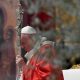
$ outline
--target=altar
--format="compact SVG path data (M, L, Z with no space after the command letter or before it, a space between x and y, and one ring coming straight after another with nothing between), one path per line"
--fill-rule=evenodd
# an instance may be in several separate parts
M80 80L80 69L68 69L66 70L62 70L64 78L64 80Z

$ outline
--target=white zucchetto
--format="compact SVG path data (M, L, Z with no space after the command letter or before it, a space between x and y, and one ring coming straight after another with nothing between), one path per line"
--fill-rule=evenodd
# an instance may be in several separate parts
M36 34L37 33L35 29L32 27L30 26L26 26L21 29L21 33L28 34Z

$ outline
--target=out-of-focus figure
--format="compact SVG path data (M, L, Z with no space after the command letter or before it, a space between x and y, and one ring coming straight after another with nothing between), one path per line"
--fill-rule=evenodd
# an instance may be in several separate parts
M15 48L16 36L16 29L15 31L16 23L16 9L14 5L15 4L16 5L15 1L17 0L11 1L13 0L0 0L0 80L16 80L16 65L15 56L16 52Z

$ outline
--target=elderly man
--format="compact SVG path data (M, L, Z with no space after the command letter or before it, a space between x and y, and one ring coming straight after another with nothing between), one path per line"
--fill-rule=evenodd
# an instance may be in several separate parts
M35 29L30 26L25 26L27 27L22 28L21 33L21 47L25 49L27 52L25 56L26 57L28 61L27 62L23 67L23 80L64 80L63 77L63 76L60 66L56 65L55 66L54 60L57 58L56 55L55 49L53 47L53 42L51 41L47 41L46 38L41 38L37 33Z

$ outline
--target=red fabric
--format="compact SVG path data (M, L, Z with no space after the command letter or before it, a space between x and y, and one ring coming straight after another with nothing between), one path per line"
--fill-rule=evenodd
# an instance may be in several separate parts
M41 22L41 28L47 31L47 30L50 30L51 28L55 28L56 26L55 26L55 19L53 19L53 16L48 14L47 14L47 12L42 11L38 12L37 16ZM47 24L48 22L49 24ZM43 24L44 26L42 26ZM53 20L54 20L54 21ZM53 22L52 21L53 21ZM47 24L47 25L46 24Z
M23 80L47 80L48 76L50 76L52 74L53 70L50 64L47 64L46 65L42 67L40 65L42 65L43 63L45 63L44 61L42 61L37 66L36 61L32 59L32 61L29 63L32 64L31 66L27 68L27 66L26 65L23 72ZM60 72L60 75L57 78L56 80L64 80L63 77L62 73ZM32 68L30 68L32 66ZM33 66L32 65L33 65ZM29 68L30 68L30 69Z
M35 60L33 60L29 63L33 64L30 66L33 68L28 69L27 71L26 67L27 69L26 65L24 69L25 69L23 76L25 78L22 80L47 80L45 78L49 75L51 74L51 69L49 64L47 64L43 67L40 67L40 65L41 65L45 62L43 61L42 61L38 64L37 65ZM35 66L34 65L35 63ZM29 67L28 66L28 68L29 68ZM29 77L28 78L28 76L29 76ZM34 67L33 67L33 66L34 66Z
M42 11L37 14L37 15L39 19L40 19L42 23L45 23L51 19L52 19L52 16L49 15L45 12Z
M62 71L59 69L55 69L54 66L53 66L46 60L42 58L38 58L41 56L33 56L28 65L25 65L23 69L23 80L54 80L49 78L52 74L52 77L54 73L57 77L56 78L56 80L64 80L63 77ZM43 51L42 50L43 54L45 49L43 49L42 47Z

